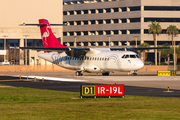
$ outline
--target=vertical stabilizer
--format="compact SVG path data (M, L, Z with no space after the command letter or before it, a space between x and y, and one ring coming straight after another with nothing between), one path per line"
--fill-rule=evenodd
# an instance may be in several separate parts
M62 48L69 48L66 46L62 45L54 35L52 32L50 25L48 21L49 20L43 19L39 19L40 28L41 34L42 39L43 47L47 47Z

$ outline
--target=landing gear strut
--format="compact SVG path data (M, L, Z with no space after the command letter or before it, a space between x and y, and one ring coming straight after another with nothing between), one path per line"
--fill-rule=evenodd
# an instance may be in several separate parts
M83 75L82 71L76 71L75 74L77 76L82 76Z
M102 76L109 76L109 72L105 72L107 73L102 73Z

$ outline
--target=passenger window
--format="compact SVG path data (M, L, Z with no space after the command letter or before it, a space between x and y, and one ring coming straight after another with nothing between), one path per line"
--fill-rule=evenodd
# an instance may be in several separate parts
M130 58L136 58L136 56L134 55L130 55Z
M140 58L138 57L140 56L136 55L137 58Z
M96 59L99 60L99 58Z
M129 55L126 55L125 58L129 58Z

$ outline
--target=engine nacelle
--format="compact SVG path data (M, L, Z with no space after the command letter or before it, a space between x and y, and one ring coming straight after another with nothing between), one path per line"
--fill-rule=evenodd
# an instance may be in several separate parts
M87 72L91 72L94 73L92 72L97 73L101 72L101 69L98 67L93 65L89 65L85 67L84 66L84 70Z

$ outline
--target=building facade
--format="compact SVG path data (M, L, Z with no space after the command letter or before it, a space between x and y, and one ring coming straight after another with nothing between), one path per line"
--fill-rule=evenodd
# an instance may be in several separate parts
M35 26L19 26L20 24L25 23L31 23L38 24L38 19L46 19L51 23L58 24L62 24L63 22L63 14L62 16L63 10L63 4L62 0L55 0L51 1L47 0L13 0L3 1L1 0L0 3L1 9L0 14L1 18L0 21L0 46L1 50L5 49L7 54L9 49L14 47L35 46L42 46L41 36L39 27ZM63 31L63 27L61 26L53 26L52 29L54 33L59 40L63 40L63 34L62 36ZM29 64L37 64L38 59L39 59L35 53L33 53L29 58ZM24 51L20 50L19 51L19 55L20 57L19 64L23 64L27 61L24 60ZM4 62L11 61L11 60L9 55L5 55L4 58ZM27 39L27 44L26 42Z
M74 47L79 46L87 46L110 47L114 47L126 45L139 45L144 42L150 43L149 44L154 46L153 35L148 33L149 25L153 21L159 22L162 28L162 34L157 35L157 44L160 45L167 43L171 44L171 37L165 33L169 25L174 25L178 28L180 28L180 0L148 0L150 1L144 0L95 0L93 1L63 1L63 22L68 24L63 29L63 36L64 44L70 46ZM177 46L180 42L180 37L176 35L175 39Z

